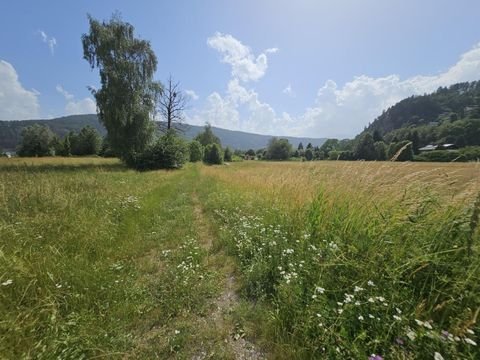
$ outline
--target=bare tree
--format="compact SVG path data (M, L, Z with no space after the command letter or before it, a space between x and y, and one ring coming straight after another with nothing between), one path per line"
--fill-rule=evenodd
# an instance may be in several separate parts
M187 99L183 93L180 89L180 84L173 81L172 76L170 76L167 81L167 83L164 87L163 91L159 98L158 105L158 110L162 117L167 123L167 129L171 129L174 123L181 123L184 117L184 111L187 105Z

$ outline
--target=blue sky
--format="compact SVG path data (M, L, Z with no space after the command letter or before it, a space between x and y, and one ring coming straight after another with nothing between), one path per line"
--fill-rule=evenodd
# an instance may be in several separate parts
M478 24L479 0L416 0L348 0L324 1L316 0L168 1L93 1L33 1L3 1L0 6L0 120L53 117L95 111L95 105L87 89L89 85L98 86L98 73L91 70L82 56L81 34L88 31L87 12L98 19L108 19L115 10L120 10L124 20L133 24L139 36L150 41L158 59L157 79L164 80L170 73L191 96L185 120L190 123L202 124L208 121L219 127L276 135L303 135L315 137L352 137L387 107L412 94L422 94L456 82L480 80L480 28Z

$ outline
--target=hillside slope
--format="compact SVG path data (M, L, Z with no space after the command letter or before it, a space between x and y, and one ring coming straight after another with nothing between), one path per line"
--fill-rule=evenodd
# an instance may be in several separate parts
M106 130L99 122L95 114L87 115L76 115L46 120L0 121L0 149L13 151L21 140L21 132L24 127L36 124L41 124L48 125L52 131L62 138L70 131L78 131L84 126L89 125L97 129L102 135L106 135ZM256 149L265 147L272 136L268 135L263 135L212 127L214 133L221 139L222 145L238 149L246 150L251 148ZM320 146L327 140L323 138L287 137L281 136L288 139L295 148L301 141L305 147L309 142L314 146ZM202 126L182 124L178 126L185 138L190 139L194 138L197 134L203 130ZM162 123L158 123L158 127L162 129Z

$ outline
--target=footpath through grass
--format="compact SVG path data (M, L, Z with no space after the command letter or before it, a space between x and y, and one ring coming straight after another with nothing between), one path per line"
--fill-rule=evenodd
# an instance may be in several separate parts
M218 271L226 266L221 254L214 254L208 236L198 231L198 215L195 210L198 172L194 166L182 171L139 173L127 170L116 161L88 159L60 159L34 160L15 162L4 161L0 166L0 358L12 359L153 358L234 358L232 351L224 342L227 327L205 327L205 319L217 310L214 306L217 297L221 295L224 278Z

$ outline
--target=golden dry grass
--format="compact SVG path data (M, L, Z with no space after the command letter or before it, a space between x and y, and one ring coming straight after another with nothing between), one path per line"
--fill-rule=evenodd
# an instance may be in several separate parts
M338 188L353 194L367 193L377 199L392 199L393 197L404 196L406 192L416 193L421 192L432 192L448 201L457 200L465 201L480 191L480 163L415 163L407 162L403 163L381 162L324 162L285 162L281 163L267 162L251 162L235 163L228 167L204 167L202 171L204 175L210 176L244 190L258 191L263 194L279 199L284 199L292 205L302 205L312 200L321 187L327 190Z

